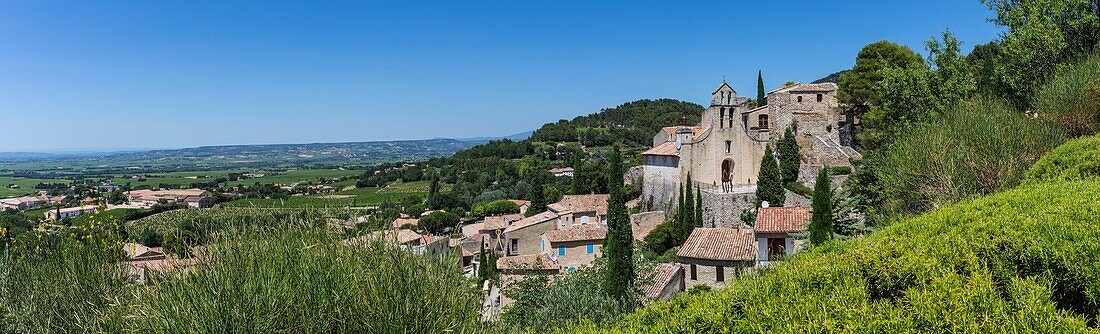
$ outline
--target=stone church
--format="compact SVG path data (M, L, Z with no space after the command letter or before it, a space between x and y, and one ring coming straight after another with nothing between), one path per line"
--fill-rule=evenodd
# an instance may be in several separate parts
M695 186L712 195L737 194L751 196L755 191L756 180L765 148L781 137L787 128L791 128L800 147L803 169L800 180L812 180L820 166L850 166L849 159L861 157L848 144L854 120L841 114L837 97L837 85L832 83L810 84L792 84L767 93L766 105L750 109L749 98L741 97L726 82L722 82L712 93L711 105L703 112L700 124L692 126L675 126L663 128L653 139L653 147L643 153L643 199L651 202L656 209L668 209L674 202L680 186L690 172ZM711 216L711 220L729 220L725 218Z

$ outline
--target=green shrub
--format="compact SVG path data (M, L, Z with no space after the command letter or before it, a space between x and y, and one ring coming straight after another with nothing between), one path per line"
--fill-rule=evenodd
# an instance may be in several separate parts
M1096 180L1100 177L1100 136L1078 138L1067 142L1045 155L1024 173L1024 183L1031 183L1061 181Z
M470 213L474 218L479 219L489 216L508 214L514 214L519 213L519 206L510 200L502 199L477 204L473 207Z
M800 182L794 181L786 183L784 188L793 192L806 198L812 198L813 194L813 190L808 187Z
M834 167L831 167L830 175L846 175L851 174L852 170L852 168L848 166L838 166Z
M864 332L888 333L901 332L1067 333L1087 331L1090 323L1095 325L1100 303L1100 232L1095 223L1100 221L1100 182L1077 182L1027 186L979 199L967 201L891 225L864 238L830 242L800 254L762 273L748 275L728 284L724 290L694 295L686 294L637 310L607 331L670 333L728 332L740 333L773 332L799 333ZM590 323L574 329L580 333L602 330Z
M983 98L962 103L956 110L930 122L917 125L907 130L891 144L872 168L881 183L883 207L885 212L903 212L918 213L974 195L988 194L1017 185L1024 170L1044 154L1062 141L1062 136L1058 130L1031 119L1001 102Z
M1056 125L1072 136L1095 134L1100 128L1100 52L1080 62L1069 66L1061 71L1038 91L1035 97L1035 103L1041 118Z

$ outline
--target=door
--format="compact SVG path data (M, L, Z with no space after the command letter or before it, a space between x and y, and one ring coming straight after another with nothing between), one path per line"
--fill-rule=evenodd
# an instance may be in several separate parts
M777 261L782 259L786 255L785 242L785 238L768 238L768 261Z

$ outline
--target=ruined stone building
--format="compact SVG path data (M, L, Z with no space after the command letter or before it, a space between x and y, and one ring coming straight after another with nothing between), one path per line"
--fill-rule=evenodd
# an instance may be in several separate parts
M836 94L838 88L834 83L788 85L768 93L766 97L767 105L750 109L749 99L740 96L724 81L713 91L710 105L703 113L700 124L692 126L675 126L663 128L653 139L653 147L643 153L643 199L651 202L656 209L668 209L675 201L679 187L685 182L689 173L693 180L692 189L697 187L705 192L704 201L716 201L722 206L708 205L704 213L709 219L729 223L736 218L730 216L752 206L752 197L765 148L781 137L787 128L791 128L800 147L805 179L812 180L813 172L825 164L832 166L850 166L849 159L859 158L859 154L850 147L842 145L842 130L851 128L852 119L841 114ZM722 195L721 199L705 198Z

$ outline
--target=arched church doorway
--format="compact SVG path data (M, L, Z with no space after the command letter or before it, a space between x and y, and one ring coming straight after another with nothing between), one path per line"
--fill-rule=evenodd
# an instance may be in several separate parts
M723 192L727 192L732 191L732 178L734 163L731 159L724 159L721 165L721 177L723 188Z

